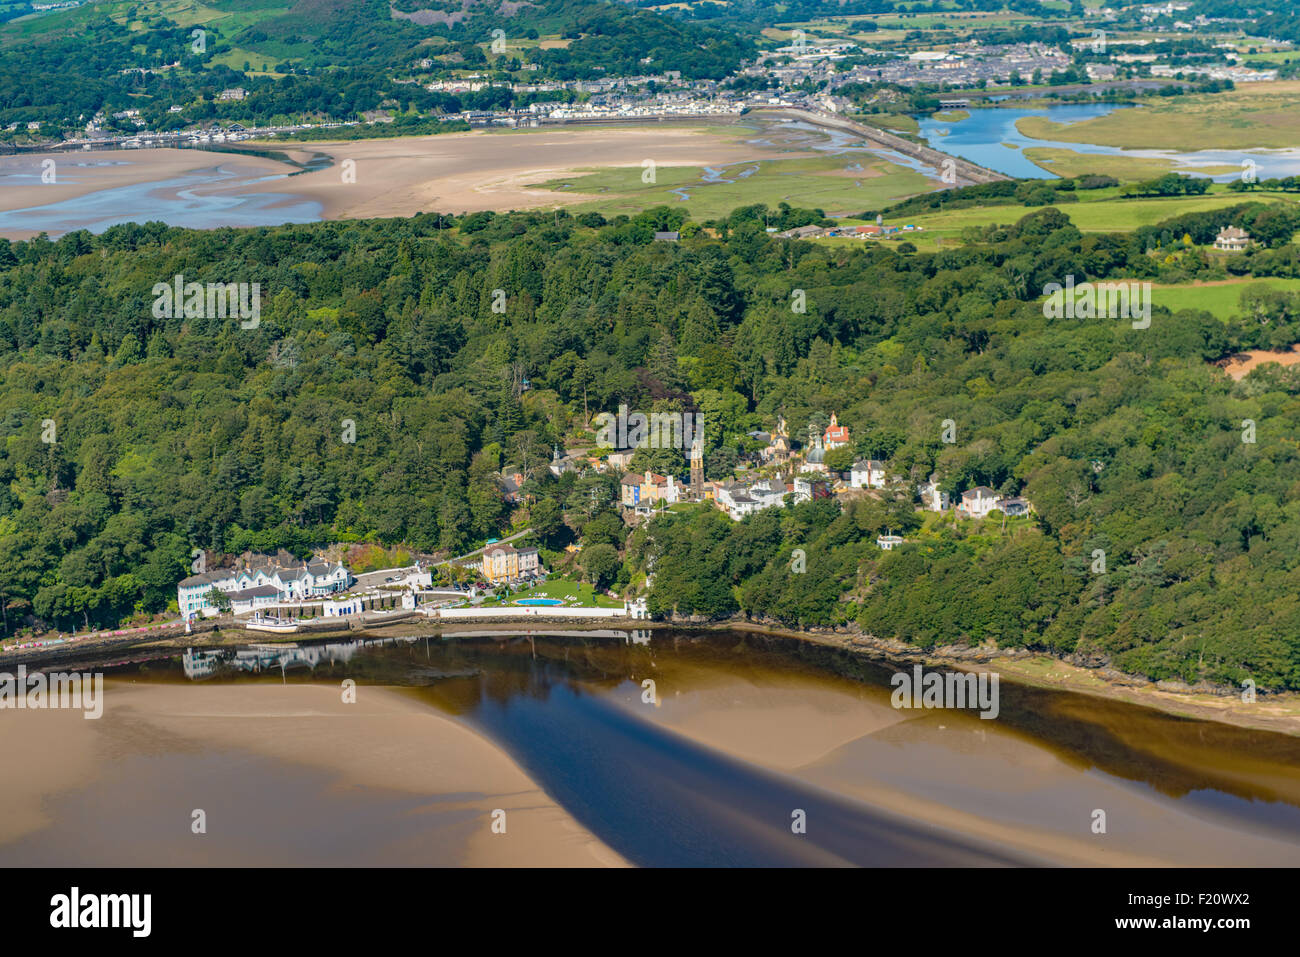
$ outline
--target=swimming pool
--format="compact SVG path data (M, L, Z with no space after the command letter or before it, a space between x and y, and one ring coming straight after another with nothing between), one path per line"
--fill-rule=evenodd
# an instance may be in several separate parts
M514 604L519 605L545 605L550 606L559 605L563 603L560 599L538 598L528 598L515 601Z

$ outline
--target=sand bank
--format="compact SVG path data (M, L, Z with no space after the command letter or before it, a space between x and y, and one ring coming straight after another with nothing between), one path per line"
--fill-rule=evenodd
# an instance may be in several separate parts
M338 866L371 864L499 866L616 866L625 863L538 788L502 750L469 729L396 690L359 686L356 704L344 704L338 686L259 683L196 686L109 681L103 718L95 722L73 712L5 712L0 758L25 771L10 778L0 799L0 861L26 863L110 863L130 865L316 864ZM131 839L106 839L80 829L107 816ZM189 825L195 807L206 811L208 833L194 836ZM492 832L493 810L505 810L506 833Z
M202 228L335 219L405 217L421 212L455 213L560 206L598 197L538 188L542 183L591 169L618 167L641 169L647 159L662 167L723 166L756 159L781 159L812 155L802 138L780 130L761 142L745 142L745 128L725 123L687 125L666 123L641 126L583 126L521 130L481 130L432 136L316 143L246 141L240 148L283 154L290 162L239 152L171 148L43 153L0 158L0 236L21 240L43 230L55 235L76 228L102 229L110 222L164 218L171 223ZM45 208L83 197L87 206L62 208L56 217ZM43 216L26 213L5 220L4 213L35 208L47 211ZM43 182L44 162L54 162L54 183ZM302 166L328 156L329 165L307 172Z
M1067 866L1294 866L1300 859L1300 844L1225 802L1200 801L1183 786L1178 762L1193 769L1204 760L1227 774L1269 785L1294 803L1300 798L1300 769L1283 767L1261 755L1240 755L1239 766L1227 767L1221 753L1187 751L1186 743L1161 741L1157 730L1137 729L1131 745L1149 750L1152 766L1172 769L1152 787L1135 786L1121 774L1105 774L1073 753L1059 752L998 721L986 721L962 712L897 710L890 705L887 690L840 679L795 678L754 670L731 676L701 675L670 666L657 672L660 707L644 706L635 685L615 697L629 712L715 750L910 819L981 839L1017 852ZM1096 810L1106 812L1106 834L1091 831Z
M1293 346L1288 350L1268 350L1256 349L1236 354L1219 363L1232 380L1238 381L1242 379L1256 368L1266 363L1277 363L1285 368L1300 363L1300 347Z
M326 219L408 216L421 211L454 213L556 206L598 197L531 187L592 167L640 167L647 158L659 166L716 166L756 159L775 159L806 155L747 143L726 128L663 124L646 126L572 127L508 131L474 131L433 136L305 144L304 148L331 156L332 167L294 177L293 193L321 202ZM284 190L284 184L267 183L255 188L268 191ZM355 181L347 181L344 164L350 162ZM272 140L257 146L281 149Z

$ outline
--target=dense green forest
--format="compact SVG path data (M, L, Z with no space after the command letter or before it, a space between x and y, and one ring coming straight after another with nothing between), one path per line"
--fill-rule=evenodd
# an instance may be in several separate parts
M1162 310L1158 291L1149 329L1121 320L1047 319L1038 300L1049 281L1223 273L1221 265L1193 247L1165 254L1159 242L1199 228L1195 215L1126 235L1080 234L1063 210L1047 208L969 238L966 246L926 255L903 243L825 247L765 233L765 208L749 206L714 224L692 224L666 207L615 220L548 212L190 231L155 223L0 245L0 602L7 631L30 615L64 628L165 609L195 547L223 552L366 541L451 553L528 521L549 550L581 540L589 577L621 587L653 571L652 612L713 619L739 612L795 624L860 623L865 630L918 643L994 641L1099 657L1141 674L1300 688L1300 452L1300 371L1266 367L1235 383L1210 363L1245 347L1280 347L1300 340L1300 296L1247 284L1238 320ZM552 446L579 442L590 416L619 406L704 412L711 474L718 477L755 447L746 432L837 413L852 428L856 450L915 482L936 473L949 492L981 484L1030 497L1034 520L923 523L909 499L810 504L760 513L737 524L705 505L668 513L629 534L611 508L617 475L554 478L545 467ZM180 274L188 282L259 282L263 308L255 329L228 318L155 318L153 287ZM1234 272L1300 276L1292 210L1246 202L1230 214L1242 221L1279 220L1274 241L1232 259ZM497 475L526 471L527 512L511 514ZM906 534L910 544L885 554L873 542L882 529ZM653 467L685 473L679 453L657 449ZM680 227L681 243L654 242L654 230ZM807 573L791 574L791 549L806 551ZM789 308L794 289L806 291L806 313ZM955 422L955 442L943 441L943 420Z

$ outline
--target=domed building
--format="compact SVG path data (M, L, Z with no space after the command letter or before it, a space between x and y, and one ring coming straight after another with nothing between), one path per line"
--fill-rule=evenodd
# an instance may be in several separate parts
M810 472L825 474L827 470L825 463L825 452L821 434L813 430L812 439L812 446L808 451L800 471L805 473Z

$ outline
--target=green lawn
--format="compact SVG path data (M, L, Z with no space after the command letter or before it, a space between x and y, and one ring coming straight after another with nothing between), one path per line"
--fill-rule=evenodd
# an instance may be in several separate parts
M1294 293L1300 292L1300 279L1269 278L1241 278L1208 283L1170 284L1153 283L1151 287L1152 307L1168 309L1172 313L1188 310L1207 311L1217 318L1226 321L1241 314L1240 297L1245 289L1252 286L1265 286ZM1116 278L1107 282L1142 282L1146 280Z
M919 123L912 117L905 114L882 113L862 114L853 118L860 122L895 132L908 133L919 133Z
M1294 59L1300 59L1300 53L1294 50L1278 50L1261 53L1244 54L1243 59L1248 63L1284 64L1289 63Z
M522 589L511 594L503 602L493 597L486 598L482 605L486 607L512 606L519 598L544 598L564 600L569 607L592 607L621 608L623 603L595 590L590 584L557 579L553 579L544 583Z
M266 65L269 71L263 75L278 76L284 75L275 73L268 68L283 62L295 63L300 61L301 57L274 58L265 54L249 49L236 47L222 54L213 57L211 62L225 65L235 70L243 70L245 62L249 64L249 73L261 73L261 66Z

